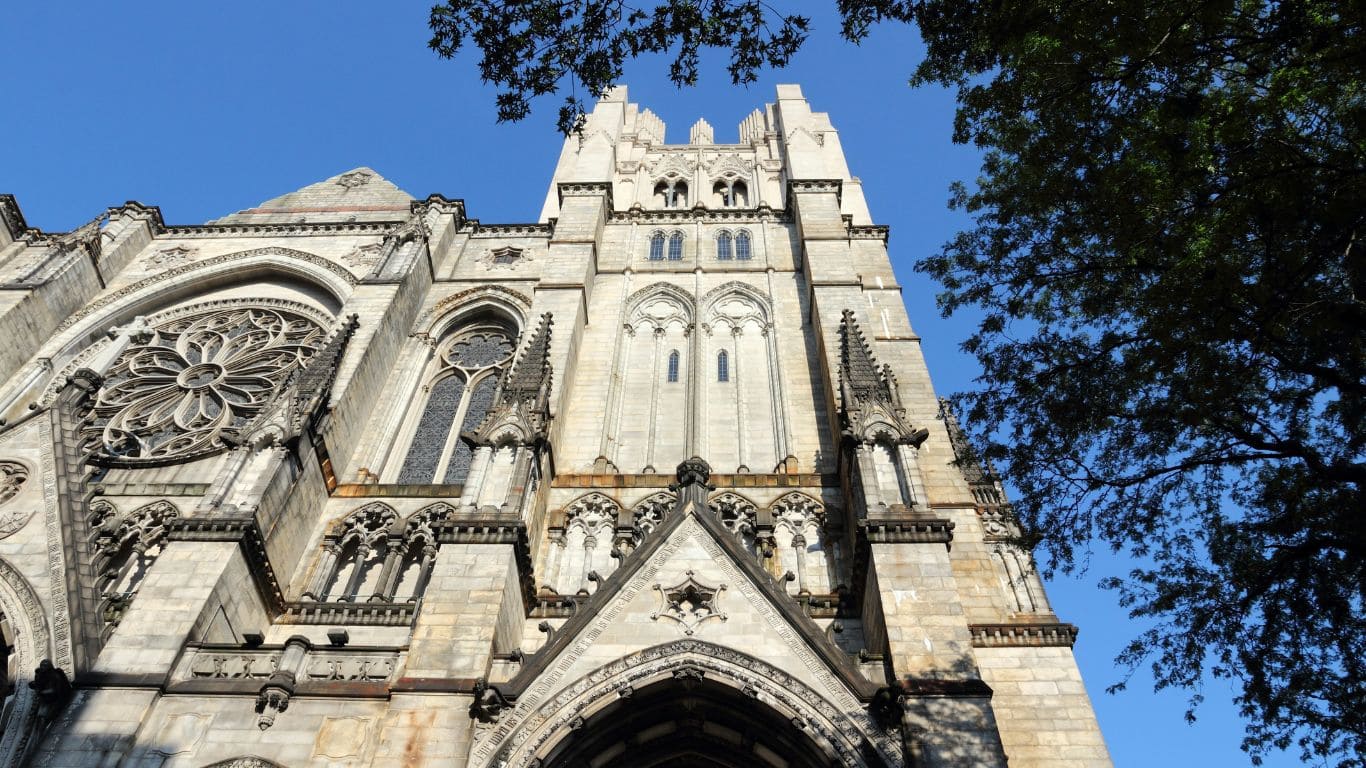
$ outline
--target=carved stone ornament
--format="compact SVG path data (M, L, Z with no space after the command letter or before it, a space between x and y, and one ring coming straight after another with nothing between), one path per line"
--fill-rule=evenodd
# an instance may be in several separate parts
M369 270L377 263L384 248L383 242L376 242L365 245L358 245L340 258L350 268L361 270Z
M373 178L373 174L367 171L361 170L345 173L337 179L336 184L349 190L354 188L363 186L369 183Z
M526 250L510 246L504 246L488 250L476 258L475 262L481 264L487 270L500 269L515 270L519 265L533 260Z
M684 581L677 585L665 588L655 583L654 588L661 598L661 608L650 615L653 620L670 619L679 623L685 635L691 636L700 624L710 619L726 620L727 615L719 610L718 602L719 594L727 588L724 584L714 588L705 585L695 579L693 571L688 570Z
M0 539L7 537L23 528L34 514L35 509L6 504L16 497L28 479L28 470L24 465L10 461L0 461Z
M157 250L146 258L145 262L148 266L161 267L169 267L182 265L192 260L197 256L199 248L177 245Z
M305 305L287 301L258 300L246 303L230 302L199 305L170 313L146 329L145 334L128 348L110 370L92 403L90 424L84 435L97 457L119 464L156 463L194 458L224 450L237 440L241 431L269 405L289 376L318 350L325 340L324 317Z

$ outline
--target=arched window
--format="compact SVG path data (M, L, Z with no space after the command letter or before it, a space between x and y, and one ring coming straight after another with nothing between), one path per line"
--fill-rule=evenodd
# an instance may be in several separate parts
M681 232L675 232L669 237L668 258L669 261L681 261L683 258L683 236Z
M714 184L713 191L713 203L720 207L731 207L731 193L729 185L723 180L719 180Z
M746 230L742 230L735 235L735 254L737 260L750 260L752 257L750 234Z
M665 181L661 181L655 186L653 194L654 200L660 207L671 207L671 194L670 185Z
M672 203L670 207L679 208L687 207L688 203L688 186L686 182L678 181L673 184L672 191Z
M717 382L728 382L730 379L729 364L729 358L727 350L720 350L717 356Z
M732 238L729 232L722 231L717 238L717 251L716 258L719 260L731 260L733 257L732 242Z
M398 476L398 482L404 484L463 484L468 473L473 453L472 447L460 434L474 429L482 422L492 405L499 378L515 347L510 333L502 327L490 324L463 332L441 347L437 357L437 370L427 388L427 399L415 429L410 447Z
M676 350L672 350L668 359L667 378L667 382L671 383L675 383L679 381L679 375L680 353Z
M731 186L728 205L729 207L747 207L748 203L747 196L747 188L744 182L736 180Z
M652 261L657 261L664 260L665 237L662 232L655 232L651 238L648 259Z

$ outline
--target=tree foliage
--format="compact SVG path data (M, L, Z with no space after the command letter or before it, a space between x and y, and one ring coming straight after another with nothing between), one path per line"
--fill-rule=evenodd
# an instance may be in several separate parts
M928 50L911 80L957 88L955 140L980 146L986 157L977 184L956 186L950 204L972 214L973 225L916 266L943 283L943 312L974 309L983 319L965 346L984 368L977 391L960 396L979 440L1017 490L1016 508L1029 538L1064 572L1080 566L1091 541L1130 551L1145 565L1109 584L1134 614L1155 622L1122 655L1131 667L1150 663L1158 685L1197 689L1205 672L1237 681L1251 755L1292 746L1344 766L1366 764L1366 356L1366 261L1361 254L1366 201L1366 97L1363 5L1332 2L1119 0L1103 3L958 0L837 0L846 38L856 41L885 20L918 24ZM784 64L806 37L807 19L752 2L669 0L648 11L620 3L582 1L499 3L456 0L432 10L433 48L449 57L469 38L483 51L483 77L501 86L500 117L524 117L530 99L576 79L593 96L620 78L623 61L644 52L673 52L675 83L696 81L699 46L727 48L734 82L752 81L759 66ZM570 97L560 127L570 129L583 105Z

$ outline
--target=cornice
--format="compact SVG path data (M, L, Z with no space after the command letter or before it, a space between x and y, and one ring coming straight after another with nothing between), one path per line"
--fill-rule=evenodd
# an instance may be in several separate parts
M869 543L938 543L949 544L953 538L954 522L940 518L916 517L909 518L872 520L860 521L859 530Z
M1078 635L1078 629L1074 624L1058 622L1047 623L1021 623L975 624L969 625L973 646L982 648L1005 647L1072 647Z
M613 207L612 186L611 182L563 182L556 185L561 205L565 197L603 197L609 210Z
M403 218L390 221L335 223L227 224L175 225L165 227L165 235L184 238L241 237L282 237L345 234L387 234L396 225L404 223Z
M782 474L772 473L752 473L733 474L715 473L710 475L710 482L720 488L801 488L836 487L840 485L839 474L801 473ZM605 473L601 474L561 474L554 477L550 485L555 488L667 488L675 483L675 479L669 474L624 474ZM652 290L653 286L644 290Z
M471 219L467 222L472 225L470 232L471 238L491 238L524 237L548 238L553 235L554 227L547 223L482 224L478 219Z
M789 179L787 185L788 200L793 199L793 194L804 193L834 193L838 202L842 202L842 179Z
M759 223L790 223L791 217L785 209L774 209L767 205L762 205L756 208L737 208L709 209L700 205L685 209L648 210L637 204L624 211L612 211L609 218L612 223L639 222L658 223L683 223L697 221L712 222Z

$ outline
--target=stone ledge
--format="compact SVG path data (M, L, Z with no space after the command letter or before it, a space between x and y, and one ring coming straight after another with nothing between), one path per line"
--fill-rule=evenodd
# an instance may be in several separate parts
M1051 623L973 624L969 626L974 647L1072 647L1078 635L1078 628L1071 623Z
M869 543L938 543L949 544L953 538L954 522L943 518L916 517L899 519L869 520L860 523L860 530Z
M910 697L983 697L990 698L994 691L984 681L977 679L956 680L929 678L915 678L907 677L902 682L904 695Z
M283 624L382 626L411 626L418 614L419 602L390 603L386 602L329 602L298 601L285 604L282 614L277 618L276 623Z

